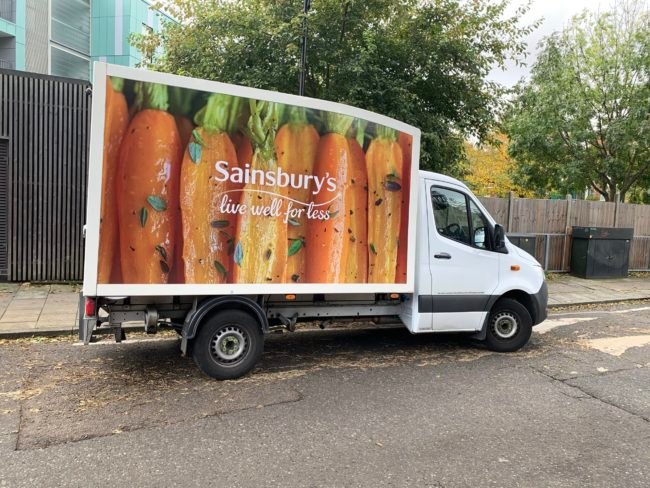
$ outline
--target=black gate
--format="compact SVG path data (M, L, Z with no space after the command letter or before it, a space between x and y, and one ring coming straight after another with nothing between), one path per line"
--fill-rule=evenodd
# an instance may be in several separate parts
M90 83L81 81L0 69L0 276L11 281L59 282L80 281L83 275L83 250L82 229L85 218L88 144L90 115ZM3 146L6 163L3 168Z
M8 140L0 138L0 281L6 281L8 278L8 217L9 213L8 204L9 200L8 195L9 184L8 183L8 172L9 168L8 157Z

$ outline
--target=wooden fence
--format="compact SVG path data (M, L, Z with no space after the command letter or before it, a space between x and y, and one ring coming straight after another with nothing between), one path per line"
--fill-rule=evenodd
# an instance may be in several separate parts
M634 228L634 237L631 243L629 266L630 270L645 271L650 270L650 205L646 205L576 200L569 198L565 200L552 200L484 197L479 199L496 221L502 224L509 235L526 235L535 237L535 257L544 264L545 269L549 271L569 271L571 247L571 232L572 226Z

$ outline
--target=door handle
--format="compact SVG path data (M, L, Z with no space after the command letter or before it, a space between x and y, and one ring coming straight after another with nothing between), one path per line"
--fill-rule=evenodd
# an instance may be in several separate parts
M450 254L445 252L441 252L434 255L434 258L439 259L451 259L451 255Z

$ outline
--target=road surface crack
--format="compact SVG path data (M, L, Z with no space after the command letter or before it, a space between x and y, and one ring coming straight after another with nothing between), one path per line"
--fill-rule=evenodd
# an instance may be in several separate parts
M531 369L556 382L558 382L568 387L579 391L583 395L574 397L578 399L583 398L589 398L610 406L615 408L627 414L631 415L644 421L650 424L650 418L621 406L611 401L601 398L581 387L575 384L568 383L576 378L574 377L565 379L559 378L550 373L547 372L533 366L530 366Z

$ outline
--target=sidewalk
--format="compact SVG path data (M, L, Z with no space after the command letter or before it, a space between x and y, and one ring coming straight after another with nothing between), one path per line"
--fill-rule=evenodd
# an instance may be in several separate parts
M0 337L34 335L77 334L78 316L79 285L47 285L0 283ZM650 276L611 280L586 280L567 275L557 275L548 281L549 289L549 307L553 307L591 303L602 303L641 299L650 299Z

